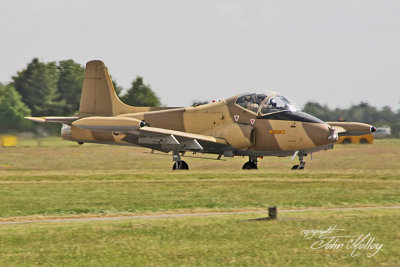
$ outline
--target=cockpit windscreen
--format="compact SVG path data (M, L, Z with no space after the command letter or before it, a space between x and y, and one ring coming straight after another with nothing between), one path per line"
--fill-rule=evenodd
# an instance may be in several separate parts
M263 115L271 113L274 113L282 111L297 111L300 109L292 102L291 102L286 98L281 95L276 93L268 95L266 94L261 94L254 93L250 94L244 94L238 97L235 103L240 106L252 112L256 113L260 112Z
M299 110L299 108L294 104L284 97L280 95L276 95L271 97L262 105L261 110L261 114L265 114L278 112L283 111L290 111L294 112Z

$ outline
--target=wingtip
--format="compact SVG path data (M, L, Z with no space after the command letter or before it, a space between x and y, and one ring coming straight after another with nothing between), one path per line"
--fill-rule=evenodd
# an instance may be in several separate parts
M24 118L35 122L44 123L46 121L45 118L41 117L24 117Z

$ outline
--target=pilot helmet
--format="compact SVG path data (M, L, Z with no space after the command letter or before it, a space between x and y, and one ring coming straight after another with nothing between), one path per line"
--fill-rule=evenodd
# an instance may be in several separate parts
M270 101L270 104L271 106L276 108L277 107L277 103L275 99L272 98Z

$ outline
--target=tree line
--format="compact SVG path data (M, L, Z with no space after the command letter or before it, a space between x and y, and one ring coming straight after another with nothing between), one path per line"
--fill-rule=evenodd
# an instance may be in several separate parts
M50 62L46 63L34 58L25 68L12 77L12 81L8 84L4 84L0 83L0 132L6 132L34 130L36 125L23 118L27 116L71 116L79 111L79 105L84 75L84 67L70 59L57 62ZM117 94L123 102L130 105L139 106L161 106L161 102L159 98L153 91L149 85L144 84L143 78L138 76L133 80L130 88L123 94L123 89L113 78L112 81Z
M70 116L78 112L84 73L84 67L70 59L57 62L42 62L35 58L22 70L17 72L9 84L0 84L0 132L25 131L32 131L38 126L23 118L27 116ZM400 110L394 112L387 105L380 110L363 102L346 109L333 109L315 102L307 102L303 110L325 121L333 121L342 120L363 122L378 126L388 126L392 128L392 132L395 137L400 137ZM112 81L117 94L124 103L136 106L161 106L160 98L153 92L150 86L145 84L142 77L136 77L128 90L124 90L113 78ZM48 129L52 127L45 125Z

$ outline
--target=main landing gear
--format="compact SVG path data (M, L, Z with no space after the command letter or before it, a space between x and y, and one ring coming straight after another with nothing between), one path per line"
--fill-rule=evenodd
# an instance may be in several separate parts
M257 157L249 157L249 161L247 162L243 165L242 170L256 170L258 169L257 164Z
M189 169L188 164L184 161L179 161L175 162L172 169L175 170L187 170Z
M178 150L174 150L173 153L173 161L175 162L172 169L175 170L189 170L188 164L185 161L181 160L181 157Z
M300 153L298 156L300 164L298 165L294 165L292 168L292 170L303 170L305 167L306 162L305 162L303 158L304 158L304 155L300 155Z

